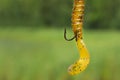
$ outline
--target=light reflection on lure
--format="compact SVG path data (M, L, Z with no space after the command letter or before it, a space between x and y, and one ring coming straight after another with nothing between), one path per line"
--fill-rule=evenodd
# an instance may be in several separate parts
M68 72L72 75L74 75L79 73L86 69L86 68L89 63L90 57L86 47L83 41L82 34L83 21L84 11L84 0L74 0L74 3L72 15L72 20L71 18L72 22L72 26L74 34L74 37L70 39L67 39L66 36L66 28L64 34L64 38L68 41L70 41L74 39L76 39L77 46L80 53L80 57L78 61L77 61L68 68Z

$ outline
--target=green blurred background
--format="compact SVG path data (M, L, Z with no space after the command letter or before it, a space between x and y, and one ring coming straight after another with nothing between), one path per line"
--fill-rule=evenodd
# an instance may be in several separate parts
M120 80L120 53L119 55L120 49L120 22L119 24L120 18L120 0L85 0L86 5L85 9L84 26L83 37L90 54L91 58L90 64L86 70L79 74L75 76L70 76L67 71L67 68L79 58L79 56L75 41L68 42L64 40L63 36L64 28L67 27L68 37L72 37L73 33L71 27L71 17L73 2L73 0L0 0L0 80Z

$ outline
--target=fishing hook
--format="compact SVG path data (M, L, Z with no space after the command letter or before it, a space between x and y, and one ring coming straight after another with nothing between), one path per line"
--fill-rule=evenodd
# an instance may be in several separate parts
M75 35L71 38L69 40L66 36L66 27L64 30L64 39L67 41L71 41L76 38L76 35Z

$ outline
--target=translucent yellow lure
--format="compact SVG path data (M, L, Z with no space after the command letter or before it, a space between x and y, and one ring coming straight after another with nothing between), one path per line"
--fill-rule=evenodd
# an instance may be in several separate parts
M72 22L72 26L74 34L74 37L70 39L67 39L66 36L66 28L64 34L64 38L68 41L70 41L74 39L76 39L77 46L80 53L80 57L78 61L77 61L68 68L68 70L69 74L74 75L79 73L86 69L87 65L89 64L90 58L89 54L85 45L83 41L82 34L83 19L84 13L84 0L74 0L73 10L72 15L72 20L71 18Z

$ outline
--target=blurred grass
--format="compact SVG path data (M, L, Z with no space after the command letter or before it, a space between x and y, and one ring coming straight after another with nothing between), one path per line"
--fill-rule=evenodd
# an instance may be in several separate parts
M84 40L89 51L91 56L91 59L90 64L86 70L80 74L75 76L70 76L67 72L67 68L79 58L78 50L77 50L76 46L75 41L69 42L65 41L63 37L63 29L33 29L21 28L13 29L11 28L3 29L1 27L0 32L0 80L120 80L120 76L119 78L120 72L120 53L119 55L120 49L120 32L116 31L88 31L84 30ZM72 34L70 30L68 30L68 37L71 37Z

